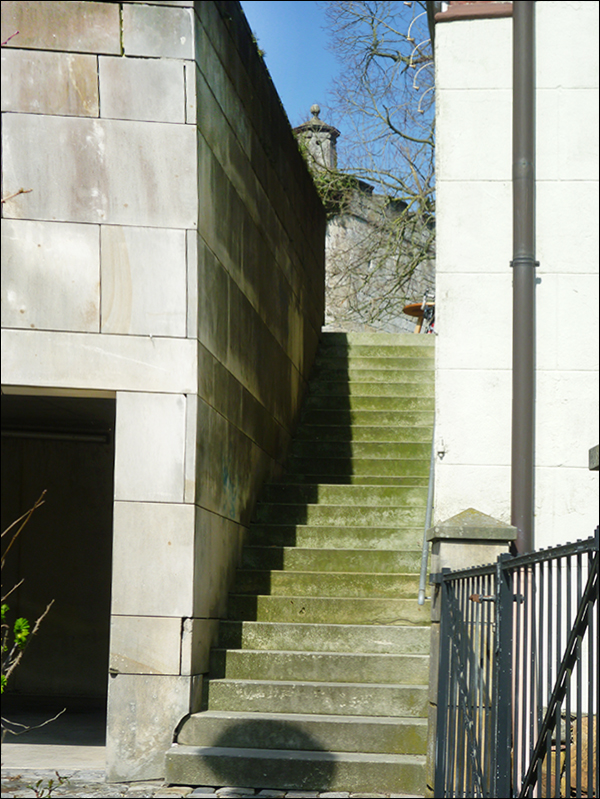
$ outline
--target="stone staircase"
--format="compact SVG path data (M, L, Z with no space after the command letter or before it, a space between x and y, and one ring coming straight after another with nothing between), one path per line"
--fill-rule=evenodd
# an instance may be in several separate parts
M282 481L267 486L259 503L228 606L228 620L221 622L218 647L213 650L203 710L186 719L167 757L167 778L174 783L205 785L234 785L285 790L424 793L428 687L429 605L417 606L418 578L425 512L433 416L433 336L328 333L323 336L301 422Z

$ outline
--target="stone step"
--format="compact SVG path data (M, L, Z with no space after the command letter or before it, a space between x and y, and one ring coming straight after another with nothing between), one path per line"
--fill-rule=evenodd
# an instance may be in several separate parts
M332 752L345 752L411 754L425 754L427 741L427 720L419 718L387 718L367 716L355 716L260 713L249 714L231 711L202 711L187 718L179 732L177 741L180 745L272 749L282 749L300 751L310 749Z
M318 355L315 360L311 379L318 375L329 371L358 370L402 370L433 371L434 365L434 357L428 357L424 358L419 351L415 348L409 351L393 353L379 356L370 356L363 354L354 353L350 355L346 353L334 354L330 352Z
M367 572L383 574L388 573L417 573L420 569L421 554L419 551L336 549L326 549L291 547L257 546L245 546L243 552L242 568L296 571L303 572L319 571L326 572Z
M426 459L428 466L431 453L431 441L405 443L381 441L382 442L372 441L363 442L359 441L339 442L295 440L292 444L291 451L292 457L308 457L312 456L314 460L321 458L345 458L349 460L382 458L387 460L394 459Z
M276 546L296 546L308 548L320 548L328 550L332 548L350 549L399 550L421 552L424 530L424 526L412 526L398 525L390 527L378 526L348 526L289 524L255 524L249 527L249 543Z
M336 426L328 426L303 424L295 437L295 441L328 442L339 442L347 449L352 442L379 442L402 443L426 443L431 445L432 431L431 425L425 426L419 426L413 425L408 427L392 425L380 426L344 426L340 424Z
M435 379L434 369L412 368L398 369L379 367L381 368L355 368L351 366L344 368L326 368L314 370L310 380L310 391L313 392L317 386L329 383L339 383L346 386L352 391L356 386L355 393L360 393L360 387L364 384L379 384L383 387L389 384L411 384L413 391L420 393L422 387L432 387Z
M415 377L416 373L406 372L404 378L394 381L393 379L377 381L374 377L369 381L355 379L351 381L341 379L337 380L331 379L327 380L311 381L309 388L309 396L336 396L349 398L358 397L407 397L434 398L434 382L432 373L427 372L428 380L422 380ZM411 374L415 379L410 379Z
M308 504L344 505L383 506L412 506L416 507L426 505L427 491L426 487L398 486L371 486L326 484L310 485L305 484L277 483L265 487L261 496L263 503Z
M385 598L417 598L418 594L419 578L417 574L344 573L339 571L335 573L237 569L233 590L238 594L257 594L273 596L331 597L366 598L372 597Z
M328 597L285 596L251 595L230 593L227 607L227 618L233 620L284 622L292 622L312 624L344 624L399 625L414 624L420 626L429 624L429 603L419 606L416 599L386 598L357 598L337 597L334 602Z
M188 785L251 785L262 789L310 791L349 791L366 795L377 790L389 792L389 786L401 786L402 791L411 794L423 794L426 779L425 756L419 755L348 753L343 752L251 749L240 748L183 746L175 743L166 755L166 778L169 783Z
M319 350L324 351L333 346L344 346L349 347L369 345L383 347L394 346L398 347L413 346L433 348L435 344L435 336L429 335L421 335L410 333L385 333L372 331L374 332L322 332Z
M377 382L385 381L387 375L392 382L403 382L405 378L409 383L420 378L430 380L434 374L434 358L408 357L401 356L372 358L366 357L336 357L326 356L316 359L310 377L311 382L325 378L330 374L332 380L342 379L348 382L365 380L369 380L368 374L373 374L373 379ZM404 374L407 378L397 377Z
M335 429L339 427L345 428L352 427L372 427L397 426L424 427L431 430L434 419L434 412L427 410L423 411L397 410L320 410L315 409L305 411L302 417L302 423L298 430L298 434L302 432L304 425L321 426Z
M418 477L412 476L367 475L347 474L282 474L279 479L280 484L284 482L289 483L353 485L377 485L381 486L388 485L426 487L428 486L428 476L422 476Z
M376 627L369 625L337 624L283 623L244 621L221 621L219 627L219 646L227 648L241 648L255 650L273 650L366 653L401 654L412 654L423 655L429 653L430 631L428 626L406 626L380 625Z
M252 650L212 649L210 664L210 679L254 680L269 681L289 681L293 674L293 681L328 683L360 683L422 685L427 684L429 655L336 653Z
M326 341L322 340L318 352L319 358L325 358L330 354L336 357L346 356L350 358L354 357L383 358L398 354L400 356L407 355L413 358L433 358L435 354L435 342L428 341L423 344L416 340L408 342L384 343L379 342L365 343L347 341L343 342Z
M239 712L273 712L278 713L329 714L345 716L366 715L388 717L426 717L428 712L428 687L424 685L357 683L276 681L260 680L211 679L207 681L208 703L206 710L235 710Z
M337 457L333 456L329 457L292 456L287 459L285 466L286 474L293 475L362 475L374 478L381 477L423 477L428 478L430 462L430 445L422 445L428 452L427 456L410 458L406 457ZM327 483L334 482L328 478Z
M365 395L366 394L356 395L341 394L337 395L315 394L308 394L303 401L303 407L305 412L312 410L333 410L346 413L352 411L401 411L422 412L426 411L433 412L435 400L433 395L424 397L420 392L417 396L413 385L406 395L385 396L381 394Z
M338 525L367 526L372 524L380 526L411 525L417 526L424 523L425 515L425 503L419 506L408 505L402 506L355 506L310 504L259 503L255 511L254 521L258 523L285 524Z

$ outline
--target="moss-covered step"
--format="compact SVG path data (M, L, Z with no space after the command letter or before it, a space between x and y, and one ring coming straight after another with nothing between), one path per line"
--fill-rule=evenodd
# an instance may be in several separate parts
M358 795L381 791L389 793L391 787L401 786L403 793L422 795L426 777L424 755L351 753L323 751L308 751L184 746L176 744L166 753L166 780L172 784L219 786L225 783L229 785L250 785L265 789L319 791L352 791Z
M430 454L425 457L403 458L381 457L358 457L354 458L346 457L328 457L292 456L286 460L285 468L286 475L335 475L339 476L348 475L362 475L374 478L381 477L428 477L429 473Z
M420 476L401 476L358 474L295 474L291 473L281 475L278 482L316 484L363 485L389 485L426 487L428 483L428 476L424 474Z
M285 484L272 484L264 489L262 495L262 503L275 503L294 504L305 503L309 504L322 503L327 505L400 506L426 506L427 492L426 487L400 486L360 486L348 485L344 486L327 484L312 485L287 483Z
M424 685L357 683L276 681L262 680L210 679L208 683L208 702L207 709L288 713L304 713L350 715L365 715L389 717L426 717L428 710L428 687Z
M377 550L401 549L420 552L424 533L423 526L394 525L389 527L379 526L348 526L289 524L252 524L249 529L248 543L276 546L296 546L310 548L370 549Z
M424 427L430 430L434 419L434 410L415 411L405 410L347 410L339 409L334 411L313 409L305 411L302 418L302 424L298 430L298 434L302 433L304 426L308 425L318 427L330 427L334 429L341 427L381 427L386 426L399 427L406 425L413 427Z
M410 333L387 333L372 331L374 332L325 332L321 333L320 350L322 351L332 346L344 346L349 347L370 345L383 347L394 346L400 347L404 346L433 347L435 343L435 337L431 335L417 335Z
M310 394L305 397L303 404L304 411L316 410L363 411L416 411L420 412L427 411L433 412L435 400L432 393L426 395L416 394L414 384L411 390L405 395L392 395L386 396L382 394L358 394L350 395L342 393L335 395L328 395L324 393Z
M278 569L304 572L319 571L330 573L338 571L347 572L396 573L418 572L420 568L421 551L352 549L332 549L261 546L245 546L243 552L242 568L251 569Z
M372 524L381 526L406 525L418 525L424 522L425 514L425 506L350 506L338 505L304 504L262 503L255 510L255 521L265 523L303 523L315 525L345 525L368 526Z
M204 711L190 715L184 723L178 735L178 742L182 745L244 747L272 749L304 750L311 738L322 751L425 754L427 739L427 720L419 718L387 718L368 716L354 716L265 713L248 714L234 711Z
M295 681L310 682L324 682L396 684L400 681L406 685L423 685L428 681L428 655L336 653L250 650L213 649L211 653L210 672L211 679L219 678L272 681L289 681L292 674Z
M227 618L235 620L244 620L305 623L310 624L357 624L376 625L413 624L421 626L430 624L430 611L428 603L420 606L415 599L363 598L250 595L231 593L229 597L227 608Z
M350 428L340 424L336 426L331 425L327 426L303 424L296 436L295 441L357 442L424 443L431 444L432 431L430 426L405 426L395 425L363 426L355 425Z
M421 379L416 372L406 372L402 380L391 381L371 379L370 381L356 379L351 382L343 380L325 380L311 381L309 389L311 396L328 395L352 398L361 396L384 397L434 397L433 373L426 372L427 378Z
M247 621L221 621L219 628L219 647L276 650L364 653L403 654L429 654L430 630L428 626L408 626L380 625L375 628L370 625L290 623L282 623Z
M416 598L418 594L419 579L417 574L371 573L352 572L346 573L335 571L331 573L269 570L259 570L239 569L236 573L233 591L238 594L261 594L273 596L341 597L367 598L371 597L404 598Z

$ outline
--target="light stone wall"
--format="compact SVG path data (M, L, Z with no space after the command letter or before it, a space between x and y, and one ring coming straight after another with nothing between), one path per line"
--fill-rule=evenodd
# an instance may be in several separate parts
M436 364L436 519L444 520L469 506L506 522L510 521L512 274L509 266L512 255L512 18L496 18L438 23L436 30L437 108L437 165ZM597 524L597 475L588 473L588 451L598 439L598 4L576 3L536 3L537 113L537 329L535 522L535 548L590 536Z
M238 3L221 2L2 2L2 41L19 31L2 50L3 172L2 268L2 379L11 392L116 397L111 640L107 746L109 779L158 778L178 721L198 706L201 681L258 492L266 477L278 474L293 431L324 316L324 213Z

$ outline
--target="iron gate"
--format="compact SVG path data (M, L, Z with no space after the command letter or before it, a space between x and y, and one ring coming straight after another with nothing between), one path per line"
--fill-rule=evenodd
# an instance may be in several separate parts
M461 571L444 570L440 580L442 590L435 787L435 797L598 797L597 719L599 710L598 671L598 528L591 539L516 557L501 555L495 564Z

